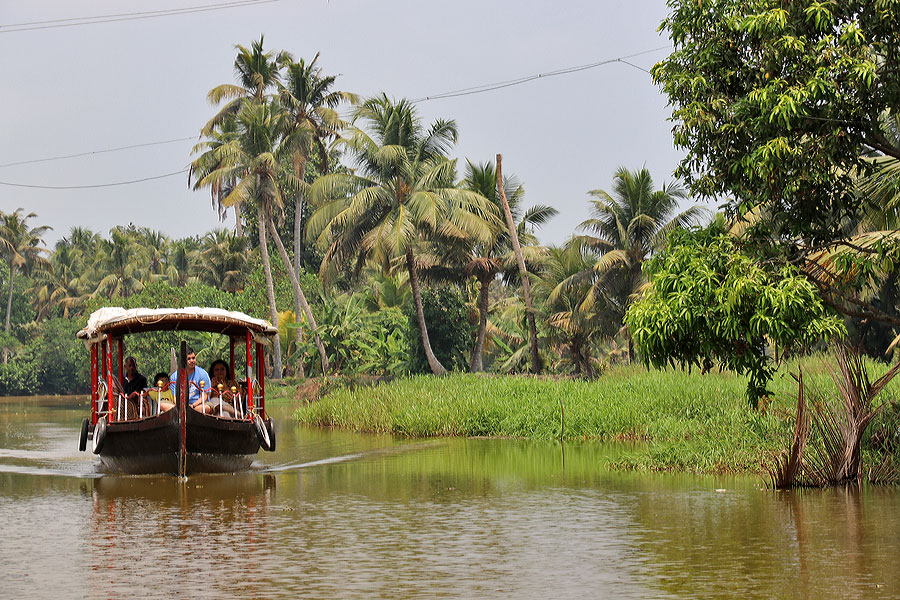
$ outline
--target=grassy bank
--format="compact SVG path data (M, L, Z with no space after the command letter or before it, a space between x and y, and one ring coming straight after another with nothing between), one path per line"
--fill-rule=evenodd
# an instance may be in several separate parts
M378 385L334 390L319 400L297 409L296 418L305 424L416 437L447 436L506 436L536 439L605 440L641 440L640 449L618 461L615 467L645 470L673 470L706 473L745 473L762 471L763 459L782 446L793 426L792 418L796 385L788 374L797 370L797 363L787 365L771 383L774 400L762 414L749 409L744 393L747 379L730 374L647 370L637 366L618 368L591 382L456 374L444 377L416 376ZM806 362L803 368L810 378L826 382L825 364L820 359ZM892 385L886 392L889 397L896 386ZM565 412L564 428L561 405Z

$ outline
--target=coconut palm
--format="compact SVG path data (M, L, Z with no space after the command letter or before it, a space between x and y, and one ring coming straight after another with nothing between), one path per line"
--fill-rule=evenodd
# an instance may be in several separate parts
M193 273L196 269L197 261L199 253L200 243L196 237L188 237L175 240L172 244L171 249L167 263L165 274L166 278L170 284L176 287L185 287L189 282L194 281Z
M127 297L143 289L146 272L144 268L146 261L146 252L139 242L139 238L134 232L122 227L114 227L110 232L110 239L101 241L100 246L101 257L100 261L101 267L106 274L97 285L93 295L117 296Z
M34 213L23 214L23 209L19 208L11 213L0 213L0 255L6 260L9 270L9 289L6 309L5 324L5 332L9 334L11 327L11 316L14 278L17 271L27 273L36 267L41 267L47 265L47 260L43 255L47 253L47 249L41 247L43 243L42 235L52 228L48 226L29 227L28 220L38 216ZM5 347L3 353L3 361L5 365L8 361L9 351Z
M297 189L297 180L285 159L292 149L290 137L283 137L285 114L272 102L261 103L245 101L236 118L241 135L219 148L217 157L222 166L212 171L198 181L199 187L213 186L225 181L235 181L232 191L222 200L226 206L252 201L257 209L260 247L265 275L272 322L277 323L277 311L268 248L268 233L272 237L287 268L294 290L297 313L303 312L309 322L320 353L324 374L329 371L326 353L317 332L316 322L274 224L274 213L283 209L282 181L289 189ZM277 378L281 373L280 340L276 340L273 359Z
M473 238L484 243L490 236L489 211L485 198L473 192L453 187L455 161L448 159L447 153L458 137L454 121L438 120L426 129L413 105L404 99L395 102L384 94L367 100L356 108L354 119L365 123L367 130L353 128L345 142L358 163L354 173L335 173L322 176L311 186L310 195L318 207L309 220L306 233L326 250L320 275L327 280L347 261L358 261L360 257L403 257L406 263L425 355L433 374L447 372L432 350L424 317L419 277L415 258L416 246L423 237L436 233L446 238Z
M473 372L483 371L482 354L487 326L490 285L502 270L515 262L512 246L507 228L499 220L491 230L491 238L484 243L474 245L470 260L465 265L465 272L478 278L480 286L478 306L479 322L476 344L471 356L470 367ZM557 209L543 205L535 205L523 213L521 204L524 196L524 189L515 176L503 178L504 192L507 198L514 221L517 225L519 239L527 245L523 249L527 263L540 258L541 249L536 247L536 240L528 228L542 225L558 213ZM501 199L497 186L496 171L492 161L476 165L467 161L466 173L462 186L483 196L493 204L499 214L502 210Z
M611 316L610 311L600 310L598 302L588 308L582 300L591 290L591 281L584 278L577 278L578 274L590 270L597 257L592 251L575 240L563 247L551 247L538 275L535 288L538 295L546 299L545 305L551 340L565 346L568 350L575 374L591 378L597 376L593 366L592 347L598 339L611 335L618 329L617 322Z
M218 105L225 101L219 112L210 119L201 131L202 135L209 136L218 128L222 128L224 122L239 113L245 99L257 103L263 103L270 88L276 88L281 78L281 67L292 59L287 52L267 52L263 51L264 35L259 40L252 43L250 49L239 44L234 47L238 51L234 64L234 71L237 84L222 84L213 88L206 96L211 105Z
M338 137L338 132L348 124L337 115L336 107L343 102L358 102L356 96L347 92L332 90L337 77L324 75L316 63L319 56L318 52L308 64L303 59L288 64L286 68L286 80L279 90L279 101L291 118L286 122L296 143L292 157L296 178L300 182L295 199L294 212L294 252L296 272L299 278L303 241L303 207L306 188L306 170L313 148L317 148L321 161L318 173L325 174L328 170L328 152L325 143Z
M206 134L206 139L199 142L192 150L192 154L201 154L191 164L189 178L194 180L193 189L198 190L200 181L210 173L222 167L220 148L236 138L238 133L236 120L233 115L229 115ZM224 180L209 186L211 202L221 221L225 220L228 207L223 202L224 198L229 194L235 182ZM235 217L235 231L238 236L243 236L243 227L240 203L233 206Z
M585 296L584 309L588 312L596 300L612 297L618 297L622 317L627 306L645 282L641 267L644 261L664 246L669 232L676 228L697 224L709 214L706 209L696 205L679 212L679 201L687 197L686 191L677 184L664 185L656 191L651 176L646 167L634 172L620 166L615 173L612 193L597 189L588 193L596 199L590 201L591 217L580 224L579 228L589 232L576 240L601 254L591 270L573 276L561 287L561 291L568 285L578 285L586 277L592 280L591 292ZM633 360L633 350L629 339L629 358Z
M200 259L197 270L200 281L208 285L233 293L243 288L247 261L248 240L233 233L222 229L217 229L206 234L203 238L201 244Z
M36 314L36 318L40 320L49 316L52 311L58 307L62 308L64 318L69 318L71 314L77 314L88 296L85 292L83 283L78 274L78 252L64 240L60 240L56 245L55 250L50 258L49 268L39 271L33 275L34 282L29 291Z

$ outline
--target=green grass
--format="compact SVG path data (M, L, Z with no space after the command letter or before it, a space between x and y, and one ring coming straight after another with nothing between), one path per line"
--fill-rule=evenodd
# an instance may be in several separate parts
M783 446L793 426L796 386L789 373L796 373L798 362L786 364L769 386L774 398L763 413L751 411L744 394L747 379L732 374L647 370L638 366L616 368L593 382L583 381L456 374L444 377L416 376L378 385L338 389L297 410L296 417L303 424L414 437L455 436L499 436L538 439L557 439L562 431L565 440L638 440L646 442L612 466L623 469L685 471L703 473L761 473L764 459ZM803 367L806 379L829 385L825 362L820 358L804 359ZM563 433L560 400L565 410L565 428ZM874 365L873 371L883 372L882 366ZM896 386L887 389L888 397Z

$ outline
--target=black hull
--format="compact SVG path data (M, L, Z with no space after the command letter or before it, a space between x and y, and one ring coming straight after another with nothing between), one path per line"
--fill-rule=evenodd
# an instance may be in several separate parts
M178 473L181 426L176 408L155 416L133 421L108 423L99 456L106 471L131 474ZM260 447L254 424L250 421L222 418L203 414L188 408L186 424L187 474L233 472L248 469Z

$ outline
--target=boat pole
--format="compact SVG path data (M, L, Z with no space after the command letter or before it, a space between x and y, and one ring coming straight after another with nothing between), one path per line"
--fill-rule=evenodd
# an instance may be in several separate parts
M187 369L186 358L187 350L185 341L181 341L180 350L178 360L177 383L177 392L180 428L179 459L178 476L182 478L186 477L186 464L187 460L186 437L186 421L187 407L189 395L189 384L187 380Z

